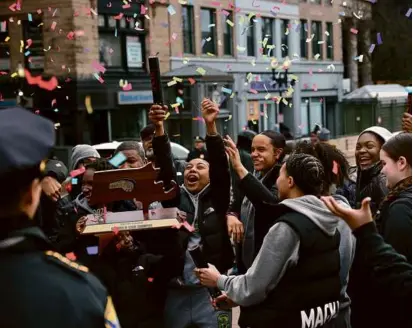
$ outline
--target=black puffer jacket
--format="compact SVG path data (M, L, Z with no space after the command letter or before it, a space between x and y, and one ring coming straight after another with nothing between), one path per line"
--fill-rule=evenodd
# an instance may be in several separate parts
M202 250L204 258L208 263L215 265L220 272L226 272L232 265L234 257L229 237L228 236L226 222L226 213L228 208L230 196L230 179L229 166L224 146L223 139L218 135L216 136L206 136L206 142L210 166L209 172L210 178L210 184L199 194L198 209L195 208L185 188L181 188L180 192L174 200L161 203L166 207L177 207L187 215L186 219L191 225L196 219L201 237ZM171 178L176 177L173 168L167 169L166 166L171 167L171 160L163 163L159 160L160 158L159 153L166 153L170 147L168 137L166 135L153 138L153 149L163 172L170 174ZM180 231L182 244L186 250L190 235L187 231ZM172 180L165 176L163 178L164 181Z
M396 185L385 199L376 218L376 220L380 233L383 237L386 243L390 244L397 252L405 256L410 264L412 261L412 192L411 177L404 186L400 185Z
M381 163L378 162L368 169L364 170L358 169L357 173L356 188L356 208L360 208L362 200L367 197L371 198L370 206L373 214L377 212L378 208L385 196L388 192L386 185L386 177L381 173L382 167Z

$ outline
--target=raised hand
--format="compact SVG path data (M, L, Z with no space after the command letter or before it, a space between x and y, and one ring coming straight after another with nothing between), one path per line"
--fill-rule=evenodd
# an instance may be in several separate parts
M206 98L202 101L201 106L201 110L203 118L204 119L206 124L211 124L215 122L218 116L219 112L219 110L218 105L213 102L209 99Z
M242 166L242 163L240 157L239 151L236 146L235 142L227 135L225 138L225 145L226 151L228 155L232 165L234 169L236 169Z
M329 196L330 197L321 197L321 199L329 209L332 213L342 218L349 226L353 230L354 230L368 223L373 221L373 219L370 207L370 203L371 199L368 197L362 200L362 204L360 209L353 209L341 206L336 201L333 197Z
M168 107L166 106L162 106L154 104L155 105L152 105L149 111L149 120L157 127L162 126L165 119L168 111Z
M402 127L405 132L413 133L412 132L412 115L406 112L406 113L403 114L402 123Z

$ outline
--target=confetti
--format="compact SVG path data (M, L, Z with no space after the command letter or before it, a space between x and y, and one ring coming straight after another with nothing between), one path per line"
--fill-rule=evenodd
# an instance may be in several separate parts
M227 117L229 118L224 121L227 122L231 120L232 119L232 115L231 114Z
M192 78L188 78L188 80L192 86L193 85L196 83L196 80Z
M244 52L246 49L246 47L242 47L238 45L237 46L237 51L242 52Z
M224 87L222 87L221 90L222 92L228 94L232 94L232 90Z
M112 228L113 233L116 235L119 233L119 228L115 226Z
M66 258L67 258L72 261L76 261L76 255L72 252L68 253L65 254Z
M172 15L176 14L176 11L173 5L169 5L167 9L169 14L172 16Z
M81 175L85 172L85 167L82 167L76 170L74 170L69 173L70 177L74 178L75 177Z
M254 94L258 94L258 91L254 89L250 89L249 92Z
M93 112L93 108L91 102L91 98L88 94L85 98L85 107L88 113L88 114L92 114Z
M32 76L28 70L25 70L25 76L28 83L28 84L33 85L37 85L41 88L50 91L54 90L58 85L58 81L56 77L53 76L49 81L47 81L43 80L41 76L32 77Z
M28 49L32 44L33 43L32 39L28 39L26 40L27 44L26 49Z
M51 30L54 31L56 27L57 23L56 21L53 21L51 26Z
M377 32L377 44L380 45L383 43L380 31L378 34Z
M125 84L122 88L123 90L124 91L128 91L132 90L132 84L130 83Z
M118 152L116 155L109 160L109 163L115 167L118 167L124 163L127 159L127 158L122 152Z
M358 34L358 30L354 28L352 28L351 27L350 32L357 35Z
M232 27L234 26L234 24L231 20L227 19L226 22L226 23Z
M197 72L201 75L205 75L206 72L204 68L200 67L199 66L196 70L196 72Z
M85 249L87 249L87 253L90 255L97 255L98 253L98 246L90 246Z
M410 17L412 12L412 8L409 8L405 15L406 17Z
M78 183L78 179L76 178L72 178L71 182L72 184L73 185L79 184Z
M165 117L165 120L167 120L170 115L170 112L168 112Z
M148 282L152 283L154 280L154 278L150 277L148 277L147 281L148 279Z
M28 13L28 21L31 22L32 22L32 14L30 13Z
M93 74L93 75L100 83L104 83L104 81L102 77L101 77L96 73Z

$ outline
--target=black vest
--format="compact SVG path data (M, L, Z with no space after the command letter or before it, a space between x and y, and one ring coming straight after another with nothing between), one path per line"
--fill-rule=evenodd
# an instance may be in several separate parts
M299 235L300 240L299 257L297 265L288 269L274 290L270 292L263 302L254 306L241 308L239 325L244 328L268 328L278 327L299 328L320 328L338 314L341 285L340 280L340 256L339 252L340 236L338 231L332 236L328 236L305 215L288 209L288 214L281 215L274 223L285 222Z

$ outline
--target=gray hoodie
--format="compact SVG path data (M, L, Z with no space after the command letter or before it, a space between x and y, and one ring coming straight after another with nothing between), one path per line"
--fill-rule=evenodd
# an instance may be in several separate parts
M229 276L221 275L218 280L218 288L224 291L232 301L242 306L251 306L264 301L267 296L277 285L283 276L287 269L297 264L299 257L300 239L296 232L286 223L279 222L273 225L265 237L261 248L251 267L248 270L245 275L235 276ZM280 203L296 211L305 215L311 220L325 233L331 237L338 228L341 234L340 249L340 257L342 270L340 276L343 285L342 296L344 296L347 283L348 273L354 255L355 245L355 241L351 234L350 230L340 219L330 212L321 200L314 196L308 195L302 197L284 200Z

